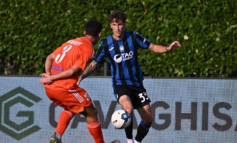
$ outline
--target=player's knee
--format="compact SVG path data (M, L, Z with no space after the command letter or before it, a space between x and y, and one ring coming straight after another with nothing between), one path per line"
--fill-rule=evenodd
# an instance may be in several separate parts
M131 116L133 113L133 108L127 108L123 110L127 111Z
M88 116L92 117L97 116L98 111L97 110L95 107L94 109L85 111L87 112L86 115L87 116Z
M147 116L144 120L143 122L148 125L151 125L153 121L153 120L152 116Z
M98 111L97 110L93 105L92 103L89 107L85 107L85 113L86 111L87 115L92 116L97 115Z
M150 123L148 124L152 124L153 120L153 117L151 115L148 122Z
M92 114L97 115L98 114L98 110L95 108L96 109L92 110Z

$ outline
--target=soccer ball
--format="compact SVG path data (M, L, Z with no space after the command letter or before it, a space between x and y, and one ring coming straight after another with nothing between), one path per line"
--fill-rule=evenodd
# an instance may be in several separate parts
M131 121L131 117L127 111L123 110L119 110L115 111L112 115L111 121L112 123L115 127L115 128L120 129L124 129L130 125Z

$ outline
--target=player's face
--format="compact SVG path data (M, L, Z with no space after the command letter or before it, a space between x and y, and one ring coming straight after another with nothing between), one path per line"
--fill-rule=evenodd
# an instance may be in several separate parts
M113 29L113 34L117 37L121 37L123 35L124 31L125 23L121 22L123 21L121 20L116 21L115 18L110 24L112 31Z

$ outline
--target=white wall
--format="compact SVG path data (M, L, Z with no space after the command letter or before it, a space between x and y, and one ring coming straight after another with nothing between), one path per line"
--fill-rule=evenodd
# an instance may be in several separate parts
M237 139L236 135L237 129L237 80L223 79L144 79L144 85L151 100L154 122L147 136L143 142L146 143L195 143L235 143ZM33 142L42 143L49 142L49 138L54 132L57 120L62 108L54 106L47 97L44 90L43 85L38 82L39 77L0 77L0 143L29 143ZM99 116L102 125L105 142L109 142L119 138L122 143L126 142L125 134L123 130L114 129L110 121L110 117L114 110L120 109L113 95L111 78L87 78L82 82L80 86L85 89L93 100L95 105L99 111ZM63 136L63 143L93 143L93 139L89 133L83 116L78 113L71 122ZM135 116L137 123L134 124L134 129L140 122L140 118L136 111ZM134 137L136 134L136 128L134 130Z

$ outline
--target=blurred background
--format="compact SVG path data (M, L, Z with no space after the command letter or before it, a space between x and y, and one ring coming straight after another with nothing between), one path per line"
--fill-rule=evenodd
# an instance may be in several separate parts
M237 77L237 5L236 0L181 0L177 1L157 0L80 0L52 0L48 1L44 0L0 0L0 75L38 75L44 72L44 64L47 56L63 43L70 39L83 36L84 24L91 18L97 19L103 23L103 27L101 41L112 33L109 23L107 19L110 13L116 10L123 11L127 16L126 26L125 30L130 31L135 31L156 44L167 46L174 41L179 41L182 47L168 53L160 54L155 54L147 50L139 50L139 57L140 65L145 76L158 77L221 77L230 78ZM104 60L93 73L94 76L105 76L110 75L110 69L106 60ZM96 52L99 42L94 47Z

